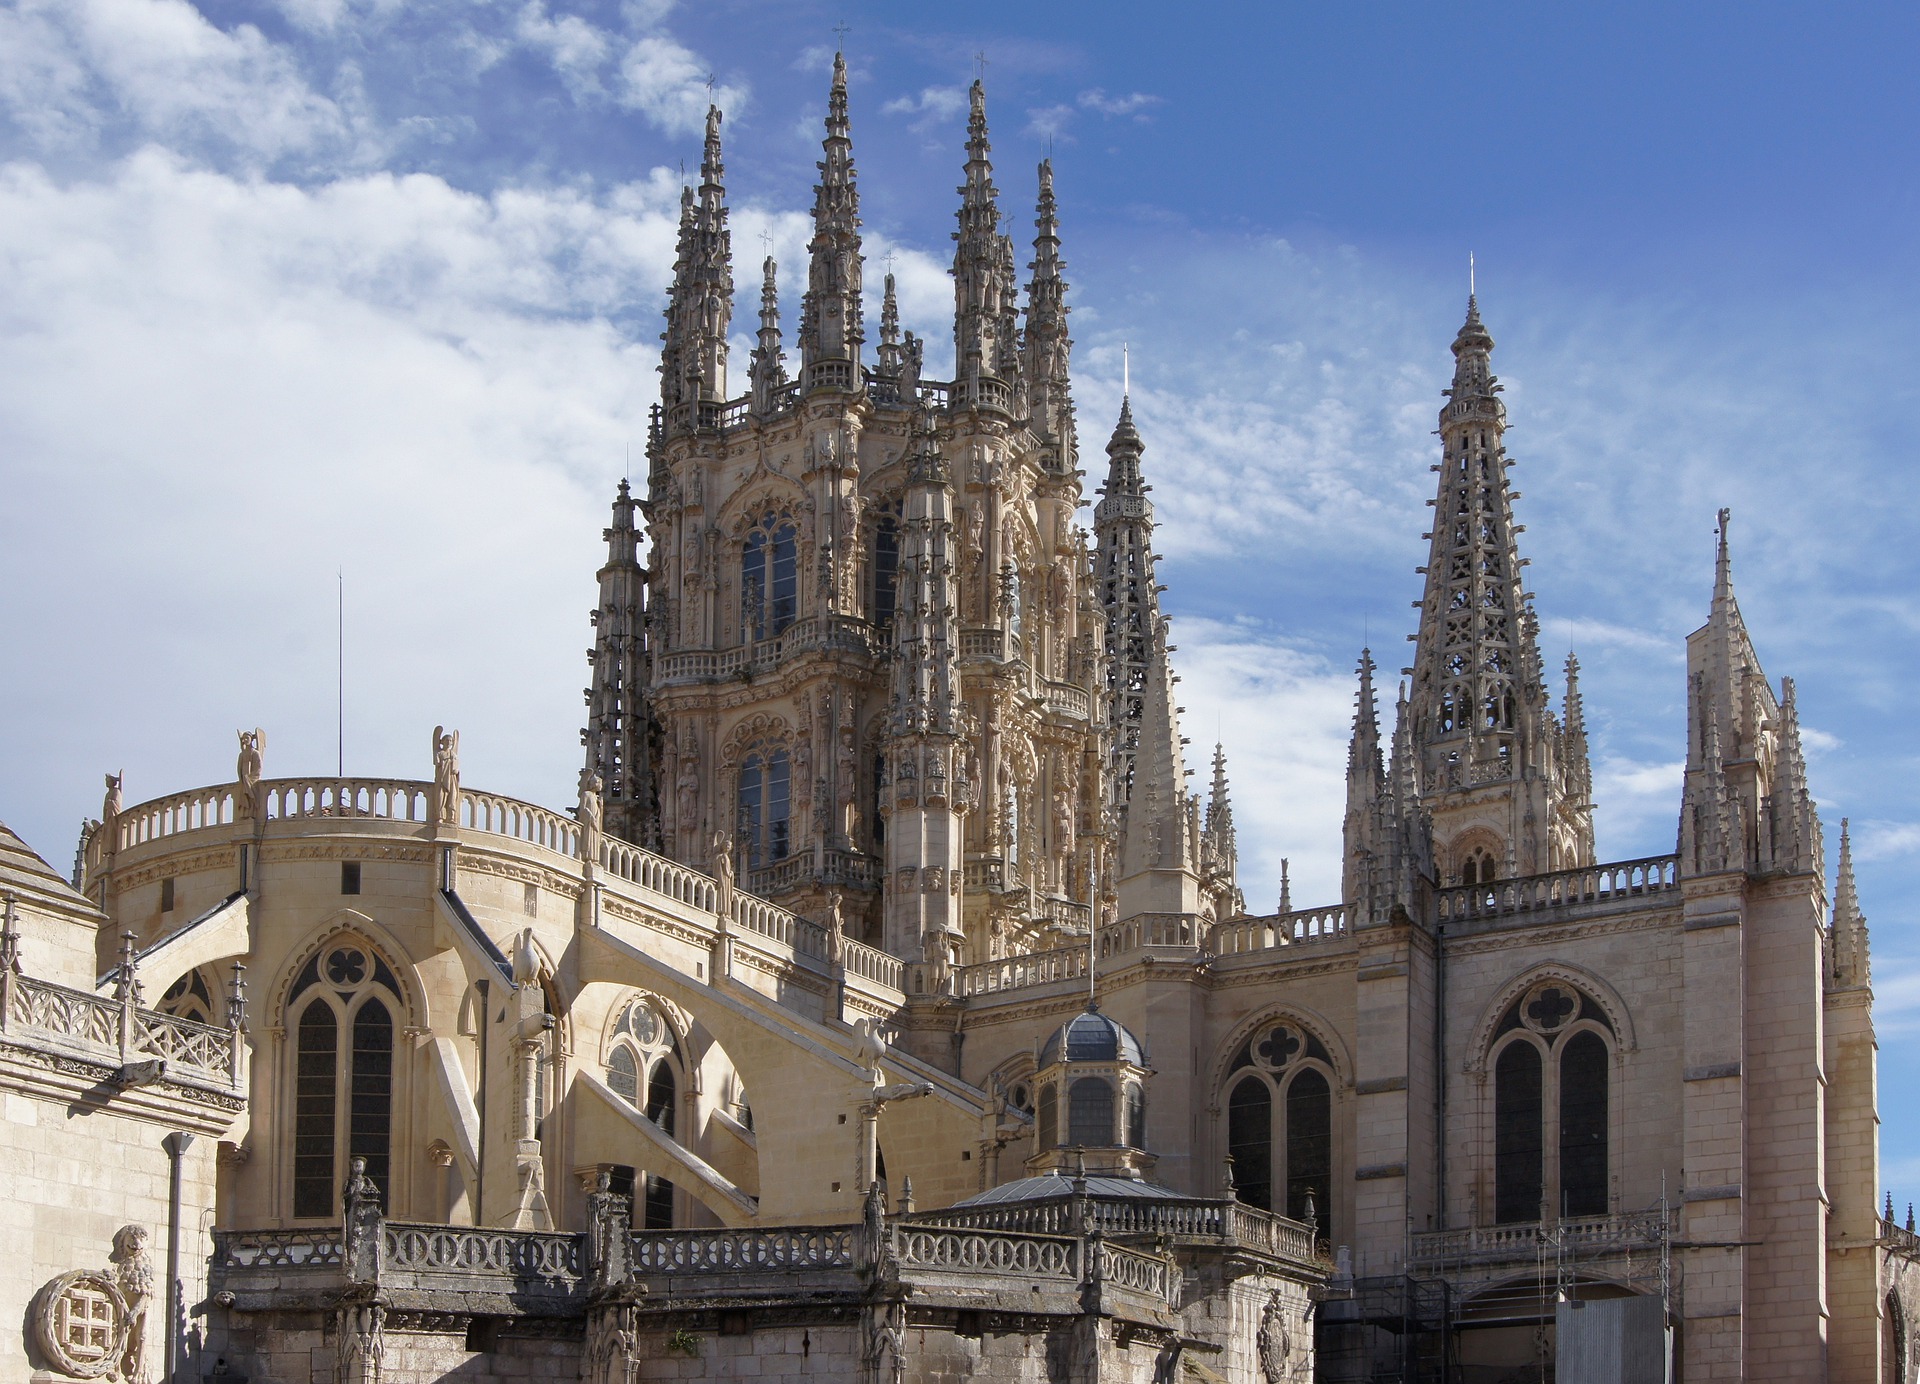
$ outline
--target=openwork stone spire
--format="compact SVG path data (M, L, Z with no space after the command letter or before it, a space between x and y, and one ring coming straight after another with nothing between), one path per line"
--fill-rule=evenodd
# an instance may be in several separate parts
M1106 619L1108 660L1106 666L1113 739L1111 780L1114 803L1124 813L1133 795L1136 754L1141 735L1149 668L1160 617L1152 547L1153 511L1141 474L1142 441L1132 418L1129 399L1123 399L1120 416L1108 445L1109 471L1095 510L1096 576Z
M1374 679L1375 665L1369 649L1363 649L1358 668L1358 682L1347 772L1346 810L1343 825L1344 854L1342 900L1349 905L1360 899L1370 880L1380 852L1380 807L1387 790Z
M1583 794L1570 790L1561 729L1548 707L1534 613L1524 587L1503 440L1506 416L1490 361L1494 343L1473 298L1452 348L1457 365L1438 424L1443 447L1423 599L1413 667L1408 726L1419 788L1435 818L1436 846L1445 878L1491 878L1486 872L1530 874L1592 862L1591 812Z
M808 391L824 386L852 390L859 385L860 348L864 338L862 315L862 262L858 197L849 128L845 60L836 53L816 195L807 292L803 304L800 344L802 387Z
M646 702L649 666L645 629L647 572L639 562L635 512L638 506L623 478L612 507L612 525L603 532L609 555L598 575L599 601L591 616L596 641L588 656L593 678L586 692L588 724L582 731L586 772L600 776L605 832L634 843L657 848L658 842L644 838L656 817L650 772L649 719Z
M1139 876L1158 871L1192 871L1196 864L1187 831L1186 771L1167 641L1167 623L1162 617L1153 631L1141 700L1143 705L1134 760L1135 779L1124 831L1120 871L1123 917L1128 911L1127 884Z
M1211 787L1206 809L1203 839L1203 862L1208 879L1222 880L1231 886L1237 872L1237 843L1223 743L1216 741Z

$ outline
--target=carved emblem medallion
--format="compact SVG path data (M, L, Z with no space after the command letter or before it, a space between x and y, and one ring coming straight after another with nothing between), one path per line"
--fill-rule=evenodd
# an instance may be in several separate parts
M39 1345L56 1369L71 1378L96 1379L113 1372L120 1363L130 1319L125 1299L111 1278L104 1272L83 1270L66 1274L44 1286L35 1305L34 1320Z

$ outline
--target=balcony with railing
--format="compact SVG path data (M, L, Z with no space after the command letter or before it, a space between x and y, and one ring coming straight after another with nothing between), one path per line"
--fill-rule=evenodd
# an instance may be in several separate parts
M1436 895L1439 921L1450 923L1477 921L1540 921L1605 909L1669 907L1679 903L1678 857L1667 855L1598 865L1439 890Z
M656 673L662 683L693 683L756 675L778 667L801 655L825 650L868 658L880 657L885 646L874 628L862 618L831 613L800 618L775 635L726 649L684 649L662 653L656 656Z
M1249 916L1226 920L1214 925L1207 945L1210 952L1221 958L1268 952L1298 946L1340 942L1348 937L1349 921L1346 908L1340 904L1265 916Z
M1585 1258L1659 1250L1666 1233L1663 1215L1658 1210L1628 1214L1562 1218L1558 1221L1513 1223L1415 1234L1411 1237L1409 1264L1424 1268L1509 1264L1568 1256Z

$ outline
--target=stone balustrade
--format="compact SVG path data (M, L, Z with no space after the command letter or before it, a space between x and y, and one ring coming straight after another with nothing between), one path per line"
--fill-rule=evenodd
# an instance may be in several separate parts
M855 1263L854 1228L845 1225L780 1227L767 1229L640 1231L631 1232L631 1261L636 1277L715 1276L776 1271L851 1269Z
M164 1064L161 1075L170 1080L229 1090L239 1089L242 1079L242 1052L237 1029L206 1025L136 1006L123 986L121 996L105 996L30 978L9 968L0 969L0 1034L15 1041L36 1039L111 1068L158 1060Z
M462 789L458 818L461 825L470 830L505 836L542 847L565 856L577 858L579 854L579 825L571 816L499 795L470 789Z
M1526 1222L1414 1234L1411 1238L1409 1263L1422 1266L1532 1262L1543 1253L1550 1257L1562 1252L1586 1256L1658 1249L1666 1231L1660 1212L1655 1211L1621 1215L1563 1218L1555 1222Z
M387 1221L382 1224L381 1275L414 1275L426 1280L439 1276L459 1276L542 1285L569 1291L586 1276L584 1234L518 1231Z
M1083 947L1066 947L958 967L953 972L955 996L964 997L1016 990L1068 980L1085 981L1088 951Z
M776 635L727 649L689 649L663 652L655 656L658 675L663 683L713 681L766 671L804 653L821 650L851 653L864 657L878 657L884 650L883 640L865 619L841 614L824 614L798 619Z
M1080 1199L1066 1196L1042 1200L928 1212L918 1219L957 1228L1050 1235L1072 1235L1087 1218L1102 1235L1131 1239L1219 1243L1303 1265L1319 1265L1321 1259L1311 1227L1235 1201L1178 1198L1162 1200L1144 1198Z
M1194 915L1153 913L1137 915L1101 928L1096 941L1099 958L1103 961L1121 958L1149 947L1183 948L1190 952L1198 952L1198 931L1203 923Z
M1585 905L1604 904L1616 907L1633 898L1678 900L1678 856L1666 855L1444 889L1436 893L1439 919L1444 922L1532 915Z
M652 852L611 838L602 838L601 864L613 875L644 890L686 905L711 912L717 905L717 883L711 877Z
M1231 956L1297 945L1340 940L1348 935L1349 919L1344 905L1332 905L1267 916L1253 916L1227 920L1214 925L1206 948L1215 956Z

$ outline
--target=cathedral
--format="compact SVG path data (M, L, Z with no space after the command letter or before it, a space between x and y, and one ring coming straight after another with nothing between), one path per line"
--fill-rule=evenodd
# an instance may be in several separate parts
M1920 1237L1880 1205L1870 950L1843 823L1831 882L1790 680L1768 680L1736 597L1728 515L1701 567L1703 625L1687 639L1686 767L1671 855L1610 861L1599 851L1577 662L1549 676L1518 543L1492 334L1470 297L1437 422L1436 487L1410 666L1395 675L1358 650L1338 900L1248 912L1223 746L1193 793L1157 572L1148 445L1124 400L1102 451L1084 458L1073 397L1066 270L1050 161L1036 170L1030 242L1006 235L1017 201L995 183L983 86L972 85L954 244L953 379L929 379L888 275L870 336L846 68L836 58L791 351L773 258L760 265L757 331L739 372L721 111L709 111L698 185L684 189L642 496L619 484L598 575L578 800L559 810L462 782L458 732L435 727L420 778L271 777L264 730L242 730L232 779L131 802L116 775L66 874L0 827L0 1073L11 1167L0 1362L9 1379L332 1384L728 1378L1047 1384L1328 1381L1909 1381L1920 1367Z

